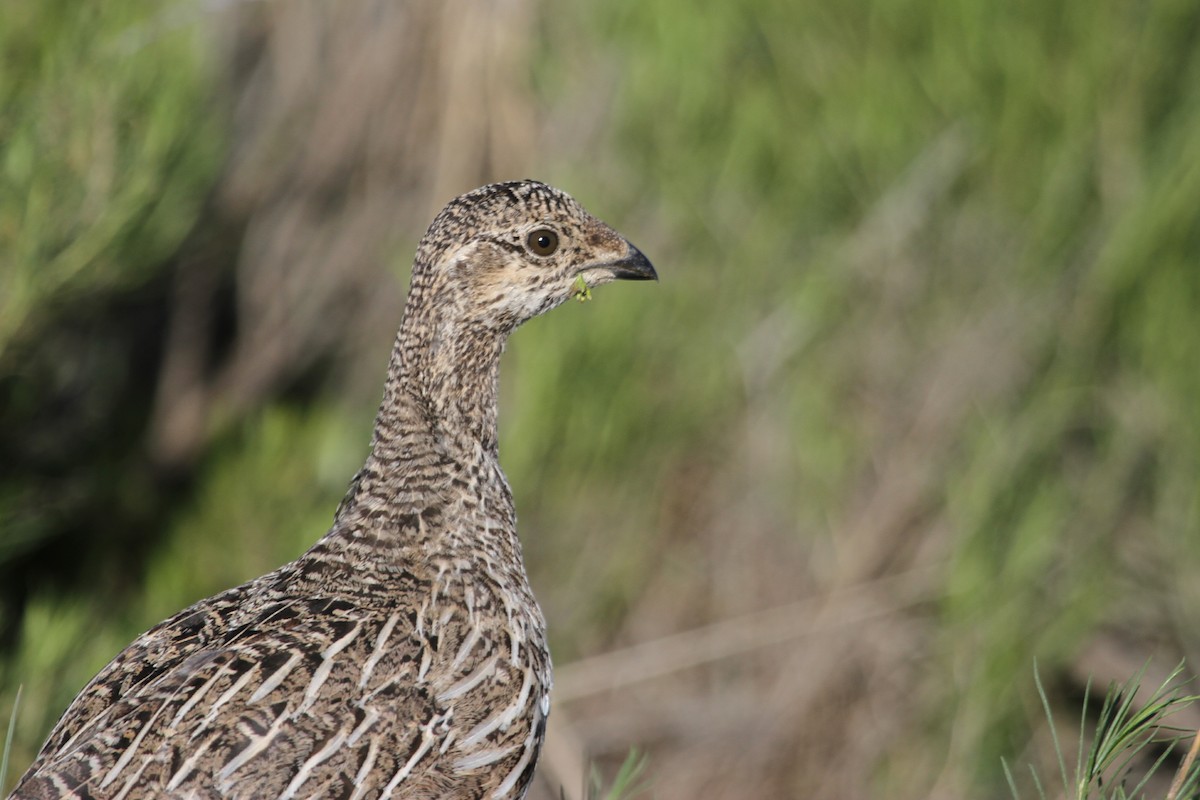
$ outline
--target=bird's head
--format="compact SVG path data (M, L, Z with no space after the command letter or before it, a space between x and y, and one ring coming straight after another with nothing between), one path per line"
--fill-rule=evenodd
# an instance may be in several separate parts
M583 292L614 280L657 280L656 272L647 258L625 238L589 213L569 195L540 182L529 180L488 185L452 200L436 217L419 246L413 277L413 294L425 294L424 300L444 311L453 309L460 321L471 327L505 332Z

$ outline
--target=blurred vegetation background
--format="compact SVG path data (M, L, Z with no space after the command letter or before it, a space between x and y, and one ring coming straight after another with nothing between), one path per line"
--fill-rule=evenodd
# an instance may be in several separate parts
M552 628L557 697L540 792L577 791L586 754L607 769L636 745L650 754L644 779L653 797L1005 797L1001 758L1045 766L1054 751L1033 683L1034 662L1069 726L1085 686L1200 661L1200 6L1186 0L877 2L618 0L602 4L271 0L253 3L44 0L0 6L0 723L23 685L12 752L13 782L75 692L136 633L190 602L271 569L319 538L363 455L416 239L446 199L485 182L531 175L562 186L646 250L663 276L658 287L612 286L517 333L504 366L501 454L516 496L528 566Z

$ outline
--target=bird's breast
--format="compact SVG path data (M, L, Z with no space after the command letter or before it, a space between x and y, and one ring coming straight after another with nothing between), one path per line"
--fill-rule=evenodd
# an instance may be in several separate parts
M443 740L451 770L462 776L482 774L499 775L495 797L506 797L527 781L526 771L536 760L548 715L551 674L543 617L525 581L514 585L510 576L491 574L484 563L447 565L433 585L428 604L422 610L419 625L428 629L427 641L436 642L425 677L436 702L453 720L452 733Z

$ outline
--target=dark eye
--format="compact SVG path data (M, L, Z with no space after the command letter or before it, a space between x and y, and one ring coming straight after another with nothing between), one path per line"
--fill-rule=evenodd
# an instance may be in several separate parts
M527 247L536 255L544 257L553 254L557 249L559 245L559 237L555 231L548 229L537 229L528 234L526 241Z

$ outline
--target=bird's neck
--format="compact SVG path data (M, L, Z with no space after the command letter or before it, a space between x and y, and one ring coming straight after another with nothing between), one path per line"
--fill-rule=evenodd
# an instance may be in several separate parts
M333 528L304 558L327 561L331 551L342 552L340 563L362 564L378 558L393 559L396 547L420 546L425 558L433 554L487 552L489 563L517 590L528 591L524 576L511 493L499 467L496 428L499 361L507 335L478 335L445 323L440 318L414 313L411 297L391 358L383 400L377 415L370 454L338 511ZM366 579L358 571L352 581L356 585ZM420 519L416 534L411 519ZM404 531L402 539L393 538L396 531Z
M507 340L507 333L459 323L452 309L430 309L410 304L393 349L383 401L376 422L373 451L391 461L418 455L411 452L410 437L428 435L441 456L464 464L476 463L482 458L497 458L497 431L499 362Z
M401 365L401 382L412 388L424 406L432 412L435 427L449 446L462 445L474 450L478 446L491 455L497 452L498 378L500 360L507 338L494 333L459 329L452 325L443 324L429 347L415 350L411 363L406 362Z

